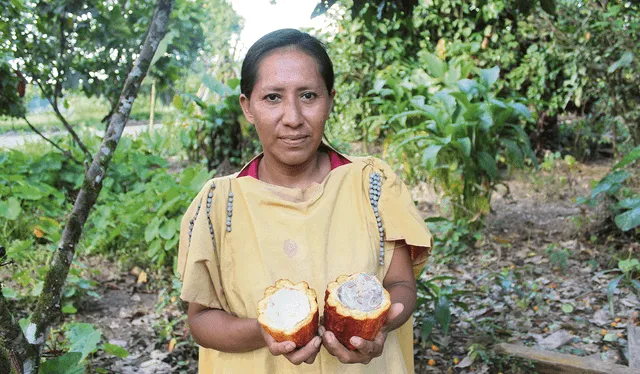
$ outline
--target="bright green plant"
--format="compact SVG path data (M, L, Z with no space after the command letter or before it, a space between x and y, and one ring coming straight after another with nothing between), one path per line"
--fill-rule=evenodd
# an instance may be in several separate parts
M425 347L435 326L439 325L444 334L448 334L451 321L451 308L454 306L467 310L468 306L463 302L458 299L471 293L470 291L461 289L455 284L456 278L451 276L436 276L428 279L420 279L417 281L418 293L416 310L414 314L421 344Z
M180 140L188 156L192 161L200 163L204 161L210 171L222 165L237 167L248 158L253 156L259 147L254 127L247 123L239 103L239 79L231 79L228 85L218 82L206 74L203 78L203 83L219 97L213 104L208 104L191 95L174 96L173 104L180 112L175 122L184 129L180 135Z
M566 270L568 265L567 266L567 261L572 253L566 248L558 248L555 244L551 244L546 248L545 253L549 256L550 264L560 270Z
M528 108L519 102L501 100L492 89L500 76L498 67L478 70L479 80L464 78L474 71L473 66L463 61L447 63L426 52L423 56L428 76L422 79L422 85L431 93L427 96L415 95L410 96L411 109L395 113L387 113L389 123L399 122L403 130L397 132L389 140L389 153L408 164L404 171L410 174L425 173L451 202L454 219L465 219L478 222L489 212L491 194L503 178L501 170L503 166L524 167L526 158L536 163L528 139L521 123L531 118Z
M598 181L592 189L590 196L586 198L581 198L576 201L580 204L588 204L593 206L598 202L601 195L604 195L611 215L611 219L619 230L626 232L634 230L637 231L640 226L640 194L625 184L633 175L633 166L640 158L640 146L638 146L619 161L605 177Z

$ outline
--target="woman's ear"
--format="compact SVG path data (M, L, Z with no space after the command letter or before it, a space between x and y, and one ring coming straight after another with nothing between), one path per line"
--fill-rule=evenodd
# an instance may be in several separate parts
M239 102L242 109L245 117L250 124L254 124L253 117L250 111L250 100L245 94L241 94L239 98Z

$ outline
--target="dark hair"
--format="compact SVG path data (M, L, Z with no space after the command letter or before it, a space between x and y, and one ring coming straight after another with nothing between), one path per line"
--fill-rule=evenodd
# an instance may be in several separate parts
M313 57L317 62L319 67L319 71L326 85L328 92L333 91L334 81L334 77L333 64L327 53L323 43L316 38L306 33L293 29L280 29L267 34L254 43L248 51L242 65L241 74L241 91L245 96L250 97L258 76L258 71L261 61L276 49L287 47L297 49Z

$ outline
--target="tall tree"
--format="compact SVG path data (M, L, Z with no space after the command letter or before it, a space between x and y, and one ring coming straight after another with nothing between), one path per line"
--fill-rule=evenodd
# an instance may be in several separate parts
M102 188L101 184L120 139L141 85L148 71L159 44L165 36L174 0L158 0L155 10L146 30L146 37L121 89L116 111L110 118L108 127L100 147L85 173L83 185L77 196L71 213L67 221L59 244L51 259L42 293L38 299L36 309L24 334L8 308L8 304L0 291L0 368L9 367L9 362L17 373L37 373L40 363L40 353L52 324L59 309L62 290L75 254L75 249L90 211L94 205Z

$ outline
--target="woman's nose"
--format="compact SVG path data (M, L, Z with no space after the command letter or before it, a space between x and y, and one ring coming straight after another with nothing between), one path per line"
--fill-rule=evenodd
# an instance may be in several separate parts
M291 127L296 127L302 125L303 121L303 118L299 104L296 100L290 100L284 105L283 122L284 124Z

